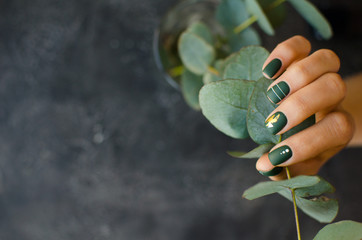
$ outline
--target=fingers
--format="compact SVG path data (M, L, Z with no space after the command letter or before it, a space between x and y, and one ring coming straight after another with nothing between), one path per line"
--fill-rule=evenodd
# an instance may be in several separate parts
M334 73L339 71L340 65L340 61L337 55L333 51L325 49L322 49L303 59L293 64L274 82L270 85L267 91L267 95L270 100L276 104L280 102L288 95L290 95L302 88L321 76L326 73Z
M281 134L296 126L310 116L316 113L337 105L344 99L346 92L346 87L344 82L338 74L334 73L327 73L315 81L291 95L276 108L269 116L266 121L266 127L274 134Z
M290 166L288 166L290 173L291 176L308 175L316 175L319 171L322 166L328 161L328 159L344 148L342 147L338 147L329 150L314 158L303 161ZM279 174L272 176L270 176L270 179L274 181L282 180L287 178L286 172L284 167L284 171L283 171ZM277 168L279 167L274 167Z
M266 61L263 67L264 76L274 79L281 76L271 84L266 92L270 101L276 104L280 104L269 116L266 121L266 127L274 134L282 134L301 123L315 113L317 120L316 124L292 136L275 146L268 154L264 154L257 162L257 169L264 175L268 176L273 180L279 180L287 177L284 169L287 165L293 176L301 174L311 175L316 174L322 165L332 156L342 149L351 140L354 130L354 124L350 115L337 109L346 94L346 87L342 79L337 73L340 67L340 60L334 52L324 49L317 51L308 57L311 48L310 44L304 37L296 36L278 45Z
M317 172L326 159L327 159L347 144L353 136L354 128L354 123L349 113L341 112L332 112L319 122L312 126L292 136L275 146L268 155L264 154L258 161L256 166L259 171L267 172L271 170L275 167L284 167L299 164L309 166L312 164L307 162L301 164L303 161L321 156L320 160L314 160L316 161L310 170L311 175ZM301 168L298 173L303 172Z
M295 36L279 44L272 52L265 62L263 66L263 72L266 77L274 79L278 76L290 65L296 60L301 59L307 56L311 50L311 46L308 40L301 36Z

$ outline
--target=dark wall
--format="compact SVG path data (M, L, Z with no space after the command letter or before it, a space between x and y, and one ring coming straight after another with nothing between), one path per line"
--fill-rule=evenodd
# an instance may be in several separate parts
M157 0L91 0L87 1L25 0L1 0L0 5L0 240L66 240L78 239L173 240L295 239L294 217L291 203L276 195L253 201L241 200L241 194L246 188L265 179L255 171L255 161L241 161L230 158L224 152L229 149L247 150L253 148L253 142L232 140L214 129L200 113L193 111L186 106L179 92L167 84L155 66L152 54L152 36L160 18L175 1ZM362 149L346 149L336 156L322 169L321 174L336 186L341 205L338 220L347 219L362 221L361 163ZM347 34L329 42L313 41L314 47L331 47L342 56L342 74L350 74L361 69L361 39ZM276 38L265 37L265 44L271 50L276 43L295 34L303 34L312 39L308 28L297 16L279 30ZM302 214L301 219L303 236L309 239L323 226Z

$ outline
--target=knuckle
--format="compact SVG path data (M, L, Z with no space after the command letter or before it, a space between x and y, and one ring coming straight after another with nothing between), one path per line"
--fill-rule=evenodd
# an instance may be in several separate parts
M310 71L305 65L301 63L298 63L293 66L292 67L291 71L293 76L298 76L299 80L301 84L305 85L309 82L307 81L309 74L310 76Z
M342 143L343 144L347 143L352 138L354 131L354 126L352 118L346 113L340 112L334 112L332 116L332 121L330 127L333 132L337 140L338 138Z
M343 99L345 97L347 89L345 83L339 74L333 73L328 73L326 77L328 78L327 83L330 89L330 91L334 93L339 99Z
M289 102L291 109L296 109L294 113L295 118L297 119L301 119L305 118L305 116L312 114L312 111L308 102L308 99L307 99L300 95L294 95L293 98L290 99Z
M311 43L304 37L300 35L297 35L292 38L292 39L297 42L295 43L299 46L304 46L304 50L305 48L308 53L311 49Z
M331 63L333 63L334 68L335 68L337 72L340 66L340 60L336 53L333 51L329 49L321 49L317 51L316 50L316 54L321 58L321 61L327 61Z
M289 42L284 42L277 45L277 51L281 53L285 56L290 59L293 59L297 57L298 56L298 52L297 48L293 47L295 46Z

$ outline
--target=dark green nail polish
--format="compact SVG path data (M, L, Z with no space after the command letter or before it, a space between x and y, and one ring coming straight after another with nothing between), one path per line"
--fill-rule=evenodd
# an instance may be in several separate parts
M292 150L286 145L276 149L269 153L268 157L272 165L276 166L282 163L283 163L292 157Z
M282 64L281 60L276 58L277 59L273 59L263 70L263 71L267 76L271 78L278 72L282 65Z
M283 167L276 167L271 170L266 172L260 171L259 172L261 175L266 176L273 176L277 175L281 173L283 169Z
M282 130L287 123L287 119L285 115L281 112L277 112L274 114L266 120L266 126L268 130L272 132L272 134L276 134L281 130Z
M270 100L274 103L276 104L278 103L288 95L290 91L290 89L287 83L283 81L275 85L267 91L267 95Z

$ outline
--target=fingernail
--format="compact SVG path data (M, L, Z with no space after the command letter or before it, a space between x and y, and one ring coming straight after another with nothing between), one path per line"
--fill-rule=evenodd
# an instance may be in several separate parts
M283 169L283 167L276 167L272 169L272 170L264 172L263 171L259 171L260 174L264 176L273 176L277 175L281 173Z
M263 70L263 71L267 76L271 78L278 72L282 65L282 64L281 60L276 58L277 59L273 59Z
M272 165L276 166L282 163L283 163L292 157L292 150L286 145L285 145L274 150L268 154L269 159Z
M274 114L266 120L266 126L269 131L273 134L277 134L280 130L282 130L287 123L287 119L285 115L281 112L277 112Z
M267 95L270 100L274 103L276 104L278 103L288 95L290 91L290 89L287 83L283 81L275 85L267 91Z

